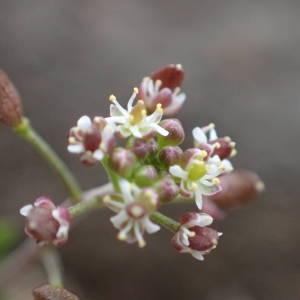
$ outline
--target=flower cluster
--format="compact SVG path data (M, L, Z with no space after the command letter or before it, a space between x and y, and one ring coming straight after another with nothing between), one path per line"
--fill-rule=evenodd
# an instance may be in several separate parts
M161 204L179 199L194 199L197 207L201 211L203 207L203 196L210 196L222 191L219 177L223 174L231 172L233 168L228 158L235 153L234 144L229 138L218 137L213 124L202 127L196 127L192 132L194 142L191 148L184 150L180 147L186 135L180 120L173 118L162 118L175 114L181 109L187 96L181 91L184 73L181 65L169 65L156 72L151 76L144 78L138 88L134 88L131 96L126 106L121 105L114 95L110 96L110 115L106 117L97 116L92 120L85 115L78 120L76 127L71 128L69 135L69 143L68 150L73 153L82 153L81 161L88 165L94 165L98 160L102 162L115 179L114 185L115 191L104 199L105 205L117 214L110 219L113 224L119 231L118 238L129 243L137 242L140 247L145 246L144 233L153 233L159 230L159 226L151 221L151 215L158 209ZM175 236L182 236L186 225L181 225ZM125 139L121 146L117 145L118 139ZM214 247L209 247L200 253L204 254ZM190 245L185 243L185 249Z
M76 125L70 129L68 137L68 152L80 154L81 162L90 167L101 162L112 181L113 190L102 199L102 203L116 214L110 219L113 225L118 230L117 239L131 243L137 243L140 248L145 246L145 233L151 234L160 230L160 225L173 231L172 245L181 253L189 253L199 261L215 247L221 234L208 226L212 223L213 218L219 218L224 215L220 208L226 206L223 201L231 191L232 200L225 200L235 206L240 204L248 192L252 198L258 189L259 179L247 174L242 178L234 173L230 158L236 154L235 143L228 137L218 137L214 124L194 128L192 132L193 144L185 150L181 146L185 139L186 133L180 121L172 116L182 108L187 96L180 90L185 76L181 65L168 65L146 78L136 87L126 105L121 105L114 95L110 96L110 116L80 117ZM70 218L63 207L55 207L51 201L43 198L36 201L35 205L22 207L21 212L27 219L26 232L41 242L59 245L66 241ZM189 202L195 202L194 206L197 211L184 214L179 223L157 211L161 205L172 202ZM44 217L48 225L43 227L41 221Z

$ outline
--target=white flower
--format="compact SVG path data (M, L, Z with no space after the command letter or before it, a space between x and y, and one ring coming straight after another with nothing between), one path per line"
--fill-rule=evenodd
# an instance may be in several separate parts
M203 260L205 255L207 254L216 247L219 238L222 234L211 228L207 227L212 223L213 219L212 217L204 213L198 214L200 213L190 212L184 215L181 219L181 225L179 229L172 238L171 242L175 249L181 253L188 253L198 260Z
M117 129L123 137L135 136L133 137L139 138L143 137L149 134L154 131L164 136L168 136L168 132L165 129L158 125L163 115L163 110L161 104L157 104L156 109L152 114L148 115L146 110L145 105L143 100L139 100L134 106L133 103L138 93L138 89L134 87L134 92L129 100L127 105L127 109L123 108L119 103L114 95L111 95L109 99L113 103L110 108L110 117L106 118L107 122L116 126Z
M220 175L230 168L229 162L227 160L224 165L218 156L216 156L209 158L205 161L206 152L204 150L202 158L199 157L195 158L191 158L187 164L184 168L178 165L170 166L169 171L173 176L181 179L180 187L182 192L189 197L194 196L197 207L201 210L202 209L203 201L202 196L215 194L221 190L220 181L218 177Z
M209 157L211 156L218 155L222 160L235 155L237 152L235 148L235 143L229 137L225 137L219 138L216 131L214 122L202 128L198 127L193 129L192 134L193 134L195 147L199 148L206 151Z
M83 153L82 158L83 163L92 164L102 160L106 152L107 153L114 143L114 131L112 127L107 125L105 119L101 117L94 117L93 121L87 116L82 116L77 122L77 126L71 128L68 139L69 144L68 149L69 152L79 154Z
M148 214L155 209L158 203L158 196L152 189L142 189L131 183L123 179L119 181L120 190L121 190L120 194L113 196L106 196L103 201L111 209L117 214L110 219L114 226L119 230L118 239L131 243L137 242L140 247L144 247L146 243L143 237L145 231L150 234L157 232L160 228L159 226L151 221Z
M158 103L161 103L164 110L164 114L167 115L174 114L179 111L183 104L186 99L186 95L183 93L181 93L180 87L173 88L173 90L167 87L162 88L162 81L158 79L154 81L152 78L147 77L142 80L141 86L141 90L143 99L147 108L151 111L153 111L155 107Z

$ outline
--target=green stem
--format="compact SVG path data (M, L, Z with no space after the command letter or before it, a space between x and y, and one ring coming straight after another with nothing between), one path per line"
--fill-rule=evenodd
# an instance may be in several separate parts
M153 221L163 226L164 228L169 230L174 233L177 232L181 224L172 219L159 212L152 212L150 216Z
M108 156L102 160L102 164L110 180L111 181L116 192L120 192L119 181L119 175L114 172L110 167L108 163Z
M51 246L45 246L45 248L43 249L41 258L47 274L48 278L49 284L58 287L63 287L62 271L61 260L57 249Z
M78 183L71 172L66 165L58 156L54 151L36 131L32 128L28 119L23 118L22 122L14 128L15 132L21 137L32 145L42 156L53 168L58 174L62 180L69 191L74 201L79 201L81 194L81 189Z

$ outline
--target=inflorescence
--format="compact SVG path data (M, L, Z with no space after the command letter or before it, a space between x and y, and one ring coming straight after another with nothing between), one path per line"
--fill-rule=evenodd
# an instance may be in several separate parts
M110 96L110 116L81 116L75 126L71 128L68 137L68 151L80 155L81 162L87 166L92 166L102 163L113 185L113 190L102 199L101 203L116 214L109 219L118 231L117 238L128 243L136 243L140 247L144 247L146 243L144 235L158 232L161 226L169 229L174 233L171 242L175 249L182 253L189 253L198 260L203 260L203 256L216 247L221 233L210 227L214 218L222 217L222 200L228 192L227 174L232 174L230 185L236 181L238 186L230 191L236 200L233 206L243 202L242 197L246 197L248 192L243 193L243 183L248 182L248 189L258 191L260 181L252 176L244 176L245 180L240 184L238 175L235 179L232 165L229 159L236 154L235 143L228 137L218 137L214 123L192 129L193 144L187 150L180 147L186 138L186 133L179 119L168 117L177 113L182 107L187 97L181 90L184 73L181 65L169 65L156 72L150 77L144 78L138 87L135 87L127 105L121 105L114 95ZM67 239L71 215L67 209L61 206L56 207L49 199L42 198L36 201L34 205L26 206L20 210L27 220L25 232L42 244L49 243L56 245L62 245ZM186 212L178 222L158 212L162 205L174 202L185 202L194 201L194 212Z

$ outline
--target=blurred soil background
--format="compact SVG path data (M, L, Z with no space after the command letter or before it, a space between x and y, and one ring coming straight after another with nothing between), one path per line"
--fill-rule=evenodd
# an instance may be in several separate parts
M143 251L115 240L116 233L109 221L110 212L99 211L89 215L71 233L70 243L61 250L69 287L88 300L147 299L231 300L300 299L299 211L300 147L300 2L291 0L282 1L266 0L247 1L185 0L150 1L140 0L71 0L35 1L1 0L0 5L0 67L10 74L23 97L25 110L33 124L67 162L86 188L107 182L102 168L84 168L76 157L66 152L66 137L68 130L82 114L108 114L108 95L113 93L125 104L133 88L145 75L168 63L182 63L186 73L184 89L188 96L186 105L179 115L187 129L214 121L221 135L230 135L237 143L239 154L233 161L237 168L249 168L259 173L265 182L267 189L257 202L231 213L228 218L214 226L224 233L217 249L202 262L195 261L190 256L177 254L169 244L170 234L163 230L157 235L147 237L148 245ZM0 164L1 215L14 218L21 230L23 220L18 214L19 207L42 195L48 195L60 203L67 195L65 189L43 160L26 144L5 127L1 125ZM39 266L18 276L9 290L11 295L8 300L30 299L28 288L45 282ZM176 217L183 211L195 208L194 206L166 208L166 212Z

